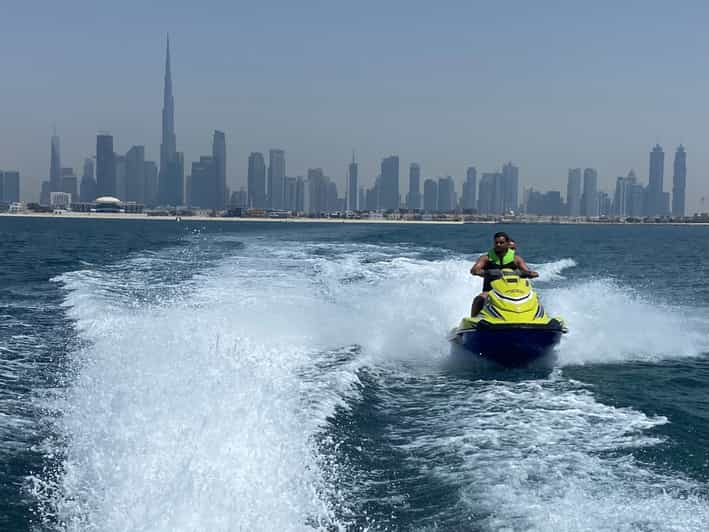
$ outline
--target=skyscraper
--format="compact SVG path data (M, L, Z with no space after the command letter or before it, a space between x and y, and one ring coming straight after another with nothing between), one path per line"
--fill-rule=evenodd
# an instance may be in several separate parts
M618 177L616 183L616 187L613 204L613 215L624 217L642 217L645 210L644 201L646 194L643 186L637 182L637 177L632 169L626 177Z
M51 138L50 170L50 185L51 191L61 191L61 169L60 146L60 139L55 133Z
M407 197L407 208L411 210L421 209L421 198L420 167L419 163L411 163L409 169L409 191Z
M211 156L201 156L199 161L192 163L190 178L189 196L188 201L191 206L199 207L205 209L215 209L215 196L216 188L215 184L216 178L216 160Z
M463 184L462 195L462 208L467 211L471 211L477 208L476 202L477 194L477 173L476 168L471 166L466 169L466 179Z
M598 182L597 171L592 168L585 168L583 176L582 215L589 217L598 217Z
M394 155L382 160L381 167L380 207L384 210L397 210L399 207L399 157Z
M152 161L145 161L144 164L145 192L145 205L150 206L158 205L158 171L157 164Z
M9 203L20 202L20 176L19 171L0 171L0 202Z
M72 202L77 202L79 198L78 191L78 181L76 177L72 168L62 168L61 189L59 190L66 193L71 194Z
M266 190L265 161L262 153L258 152L253 152L249 155L248 162L248 173L247 182L248 204L250 208L263 209L266 207Z
M661 215L666 214L666 208L663 203L664 153L660 145L655 145L650 153L649 170L649 182L647 188L646 214L650 216Z
M456 196L454 179L450 176L438 179L438 183L437 212L452 212L456 210L457 199Z
M423 190L423 208L426 213L436 212L438 207L438 183L433 179L424 179Z
M308 169L307 176L305 202L305 210L310 214L318 215L327 212L327 197L328 179L324 174L322 168L316 168L312 169Z
M213 136L213 141L212 156L215 162L215 183L216 189L214 195L214 209L224 209L226 206L226 150L225 135L222 131L215 130Z
M297 177L285 177L284 182L284 204L283 208L288 211L293 212L297 211L296 205L297 201Z
M144 146L132 146L126 155L126 169L125 186L126 192L124 201L133 201L139 203L145 203L145 150Z
M80 184L80 202L91 202L95 200L97 196L97 191L96 182L94 178L94 164L92 158L85 158L83 166L83 173Z
M114 151L113 138L110 134L104 133L97 134L96 155L96 166L97 196L116 196L117 192L115 155Z
M577 217L581 215L581 183L582 173L581 168L568 169L567 194L567 212L568 216Z
M495 206L495 202L496 182L500 175L496 173L483 173L479 182L478 201L478 212L482 214L490 214L497 213Z
M286 172L285 159L285 154L283 150L277 149L270 149L269 154L268 181L268 191L269 207L273 209L282 209L284 202L284 181Z
M184 203L184 161L181 153L176 151L176 139L174 117L174 101L172 87L169 35L167 39L164 85L164 103L162 113L162 136L159 177L159 185L161 201L169 205L180 205Z
M355 160L355 155L353 151L352 157L352 161L349 165L348 170L347 206L347 209L351 211L358 211L358 165Z
M676 150L674 160L673 171L672 214L674 216L685 216L685 199L686 177L686 153L684 148L681 144Z
M126 181L127 169L126 158L124 155L114 154L115 168L115 193L114 195L120 199L125 201L126 195Z
M516 212L519 205L518 199L519 179L519 168L514 165L510 162L502 166L502 208L501 213L506 214L511 211Z

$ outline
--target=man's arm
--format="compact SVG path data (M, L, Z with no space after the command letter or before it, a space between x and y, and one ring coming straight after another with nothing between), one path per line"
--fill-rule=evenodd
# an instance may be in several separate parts
M521 256L517 255L515 257L515 263L518 269L528 274L530 278L535 278L540 275L536 272L530 270Z
M483 272L486 265L489 259L488 259L487 255L481 255L472 267L470 271L471 274L480 276Z

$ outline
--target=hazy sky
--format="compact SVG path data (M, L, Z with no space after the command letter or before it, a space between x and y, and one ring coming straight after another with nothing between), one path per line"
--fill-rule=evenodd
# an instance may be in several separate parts
M381 158L394 153L401 157L402 197L406 192L409 162L420 162L424 177L454 175L459 189L466 166L475 165L479 172L493 171L509 159L519 166L521 185L565 190L568 167L597 167L601 188L612 190L616 178L634 168L643 182L647 180L649 151L658 141L665 149L665 190L671 190L672 160L676 146L683 142L688 152L687 209L692 213L700 208L700 196L709 196L709 1L687 0L675 3L652 0L592 1L539 0L446 2L433 8L433 2L401 1L192 2L84 1L44 2L4 0L0 3L0 169L19 169L34 200L39 181L49 174L50 137L54 123L61 138L62 164L80 170L83 158L94 154L97 130L113 133L117 152L124 153L134 144L145 144L147 157L159 161L165 34L170 32L178 150L185 151L186 170L202 154L210 154L212 130L221 128L227 136L229 186L245 184L248 153L282 147L286 152L288 176L305 175L308 167L319 167L343 185L347 164L356 149L362 183L369 185L378 172Z

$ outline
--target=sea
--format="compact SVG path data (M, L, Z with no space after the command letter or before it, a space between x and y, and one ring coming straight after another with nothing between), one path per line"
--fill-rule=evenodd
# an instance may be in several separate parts
M707 531L709 524L709 227L682 225L355 224L345 223L152 221L1 217L0 232L0 531ZM468 273L473 261L490 247L493 233L501 229L517 241L518 252L541 276L533 283L550 315L561 315L569 326L549 367L507 369L453 352L447 334L469 310L482 282Z

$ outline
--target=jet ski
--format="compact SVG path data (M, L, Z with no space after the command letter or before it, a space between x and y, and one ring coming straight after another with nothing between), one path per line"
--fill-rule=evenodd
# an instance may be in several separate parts
M458 326L451 331L449 340L476 355L508 367L523 366L550 354L568 329L561 317L549 317L541 304L525 272L518 270L504 269L486 271L485 274L491 282L491 289L480 313L474 317L464 317Z

